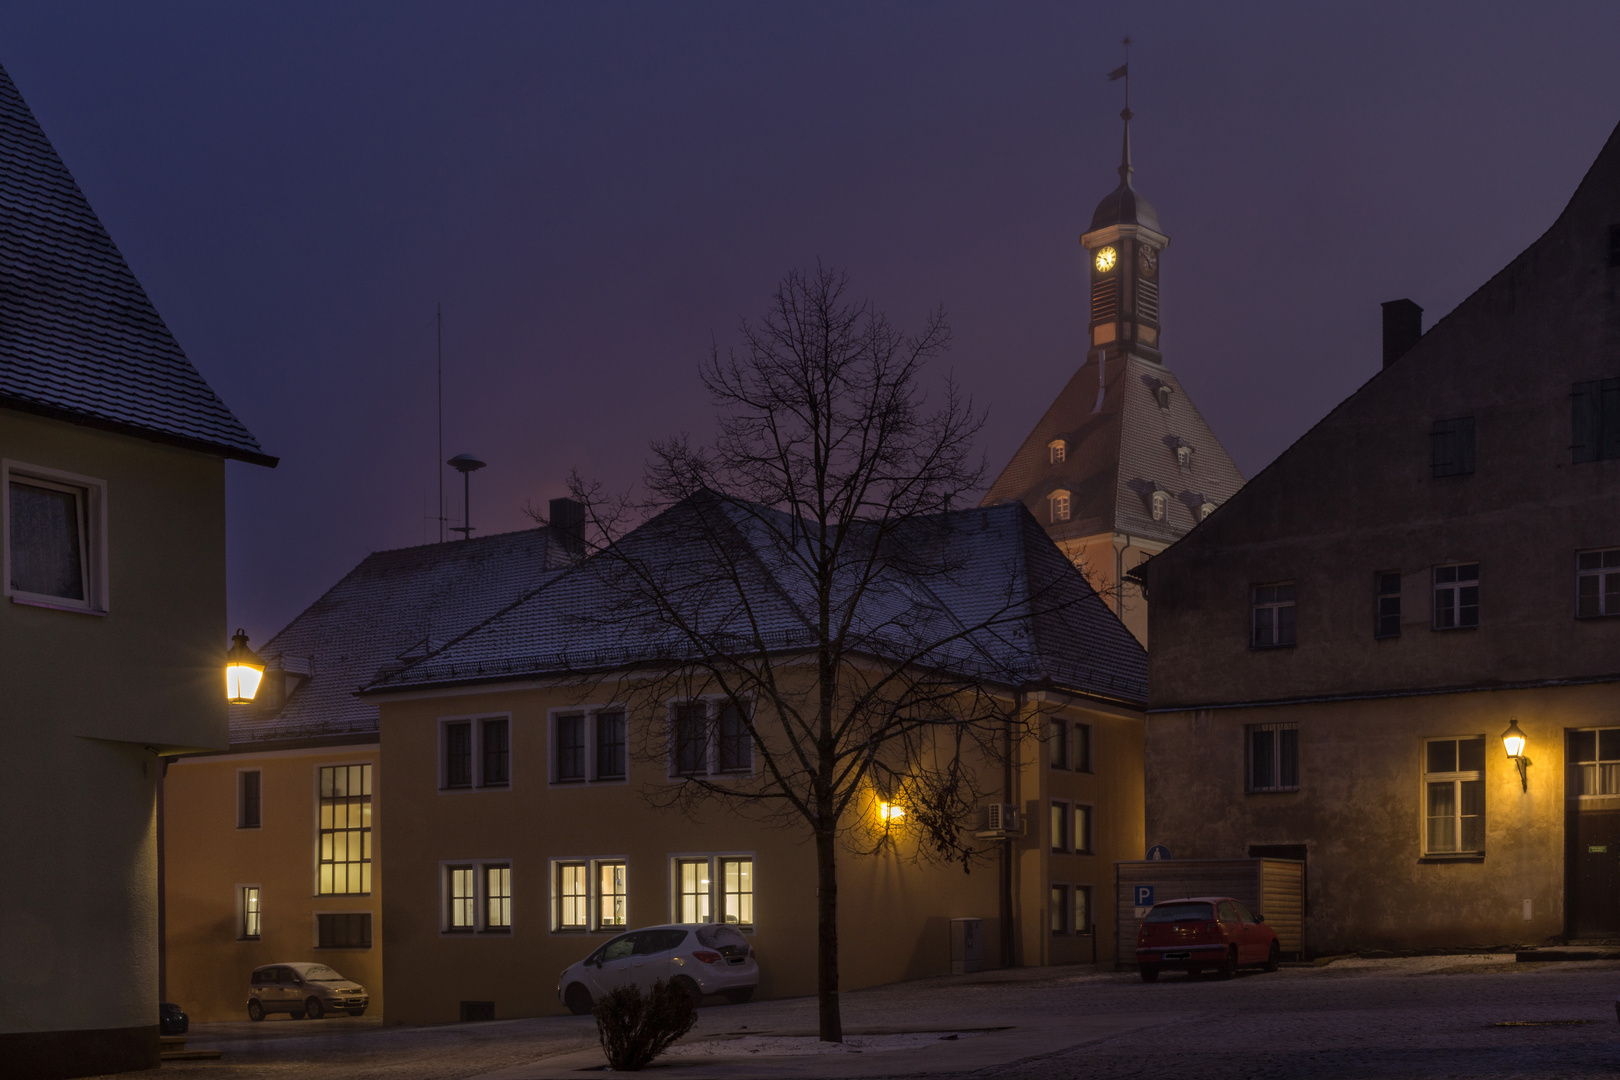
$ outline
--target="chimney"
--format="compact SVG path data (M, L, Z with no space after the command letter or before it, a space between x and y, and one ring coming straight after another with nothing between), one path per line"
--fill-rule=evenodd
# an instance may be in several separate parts
M565 552L575 556L583 555L585 551L585 507L581 502L568 498L550 499L549 510L549 523L554 539Z
M1383 367L1387 368L1407 352L1422 337L1422 308L1409 299L1404 298L1383 303Z

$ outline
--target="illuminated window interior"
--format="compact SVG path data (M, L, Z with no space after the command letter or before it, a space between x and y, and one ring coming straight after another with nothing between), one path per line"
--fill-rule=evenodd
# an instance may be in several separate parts
M372 788L372 765L357 765L322 767L319 771L320 811L319 836L319 893L323 895L368 894L371 890Z

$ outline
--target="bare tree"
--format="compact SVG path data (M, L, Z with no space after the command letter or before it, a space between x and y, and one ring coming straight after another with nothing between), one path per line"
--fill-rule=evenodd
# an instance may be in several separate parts
M625 654L639 657L624 690L654 708L703 693L726 704L673 717L670 732L647 730L640 753L660 761L668 754L687 782L649 789L648 798L688 807L719 799L741 812L808 829L817 856L819 1037L840 1042L837 851L840 842L870 852L888 840L861 810L875 793L905 808L905 823L923 857L968 866L982 856L970 828L991 783L1000 790L1004 764L1023 720L1008 688L1019 679L1008 663L1018 620L1029 618L1029 583L983 562L954 507L982 485L984 467L973 446L983 420L947 378L931 403L920 386L925 366L946 350L951 336L942 310L934 312L915 335L897 331L869 301L850 299L846 274L820 269L785 277L764 317L742 323L740 348L713 351L702 374L719 414L718 438L700 449L683 436L655 444L643 501L612 497L574 477L573 494L588 507L594 553L585 565L605 582L612 609L579 616L625 629ZM947 600L970 569L982 596L985 576L1004 579L995 601L968 618ZM708 746L723 775L682 763ZM751 754L742 775L723 776L727 756Z

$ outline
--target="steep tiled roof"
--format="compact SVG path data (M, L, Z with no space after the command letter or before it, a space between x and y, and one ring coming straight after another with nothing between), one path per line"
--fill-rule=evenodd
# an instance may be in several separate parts
M1060 540L1116 532L1169 543L1195 526L1202 502L1223 503L1243 485L1243 477L1173 374L1164 365L1129 354L1107 361L1105 392L1098 398L1099 360L1089 359L1070 380L995 481L982 502L987 505L1016 500L1025 503L1042 523L1049 521L1048 498L1058 489L1071 492L1070 522L1048 525L1049 533ZM1166 519L1153 520L1150 503L1155 489L1168 493ZM1065 461L1051 463L1049 445L1058 438L1066 441ZM1177 446L1191 448L1191 463L1184 467L1178 463ZM1168 408L1159 406L1159 388L1169 388Z
M669 628L677 618L725 652L796 651L812 643L813 592L794 551L770 538L792 534L781 515L757 506L700 495L653 519L624 539L624 554L658 581L657 600L622 577L624 562L599 554L426 660L378 679L367 692L489 682L608 669L691 655L693 637ZM904 550L935 570L924 575L890 570L873 581L854 609L856 651L932 664L1002 684L1045 685L1137 703L1146 697L1146 656L1140 646L1022 506L1016 504L952 512L917 521L903 537ZM840 579L849 588L857 576L853 569ZM661 616L651 610L665 602L670 610ZM727 574L711 572L723 561Z
M194 368L162 320L7 73L0 68L0 405L269 465L276 464Z
M231 742L234 747L346 735L371 735L377 731L377 706L354 697L357 688L373 680L384 665L401 665L423 658L558 576L565 562L544 528L381 552L370 555L258 651L272 671L279 663L297 686L281 707L267 716L262 706L235 706L231 712Z

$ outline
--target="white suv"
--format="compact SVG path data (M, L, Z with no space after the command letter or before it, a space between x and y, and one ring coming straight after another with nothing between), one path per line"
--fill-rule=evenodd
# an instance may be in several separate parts
M320 1019L329 1012L363 1016L369 1002L369 996L363 987L347 979L324 964L301 962L267 965L254 969L251 978L247 1008L250 1020L261 1021L268 1012L287 1012L295 1020L305 1018Z
M747 1002L758 984L759 972L752 947L736 928L721 924L671 924L632 931L613 938L561 974L558 987L559 1000L577 1015L590 1012L594 1004L612 988L633 983L646 992L659 980L675 983L696 1002L702 995L721 993L732 1003Z

